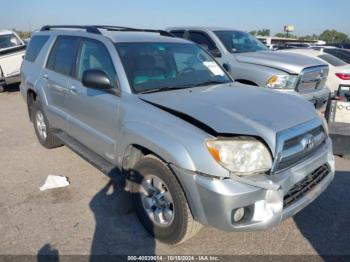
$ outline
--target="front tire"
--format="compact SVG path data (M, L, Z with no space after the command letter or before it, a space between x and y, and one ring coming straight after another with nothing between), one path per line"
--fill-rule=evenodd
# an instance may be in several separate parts
M199 222L195 221L190 210L184 193L177 179L168 167L160 160L152 155L147 155L140 160L135 166L132 179L133 183L131 189L133 200L138 218L152 236L164 243L173 245L181 243L191 238L200 230L201 226Z
M31 118L32 119L36 135L39 141L45 148L49 149L58 147L62 145L61 141L55 136L53 129L51 129L49 123L40 103L37 99L36 101L34 101L30 108Z

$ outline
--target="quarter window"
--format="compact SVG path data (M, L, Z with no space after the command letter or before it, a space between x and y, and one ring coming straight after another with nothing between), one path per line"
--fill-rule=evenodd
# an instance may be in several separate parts
M84 71L89 70L95 69L103 71L107 74L112 83L116 78L116 74L114 66L107 49L103 44L97 41L93 40L83 40L81 45L80 54L80 58L78 62L77 69L77 78L81 80L83 75Z
M48 40L49 38L49 36L33 36L26 51L25 60L32 62L34 62L42 48Z
M208 36L203 33L199 32L190 32L189 37L190 40L200 45L205 48L205 49L210 51L213 50L217 50L217 48L215 44L213 42Z
M74 37L58 37L52 50L49 57L47 64L47 68L62 74L67 75L72 75L73 67L75 63L76 52L78 45L78 38Z
M183 38L184 34L184 31L182 30L177 30L175 31L171 31L171 33L177 37L182 38Z

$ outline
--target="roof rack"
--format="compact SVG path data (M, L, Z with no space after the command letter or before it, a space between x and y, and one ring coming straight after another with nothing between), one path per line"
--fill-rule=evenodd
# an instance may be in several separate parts
M53 25L55 26L50 25L46 25L42 27L40 31L48 31L52 29L83 29L90 33L98 34L102 34L101 33L96 27L92 26L88 26L70 25Z
M110 31L122 31L141 32L145 32L158 33L163 36L174 37L176 37L172 34L164 30L146 29L141 29L126 27L117 26L99 25L94 25L94 27Z
M76 25L56 25L52 26L50 25L46 25L42 27L40 31L48 31L52 29L81 29L85 30L90 33L97 34L102 34L100 30L98 29L101 29L109 31L121 31L128 32L126 31L133 32L145 32L158 33L163 36L174 37L176 37L174 35L164 30L143 29L132 28L128 27L119 26L99 25L84 26Z

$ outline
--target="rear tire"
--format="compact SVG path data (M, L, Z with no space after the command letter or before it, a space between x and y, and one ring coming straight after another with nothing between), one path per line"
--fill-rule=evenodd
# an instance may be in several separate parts
M33 122L35 132L37 137L39 141L45 148L49 149L59 147L63 145L61 141L55 136L54 131L55 130L51 129L49 123L40 103L37 99L36 101L34 101L30 108L31 118Z
M179 244L193 237L201 229L201 224L194 219L190 210L184 193L176 177L164 163L153 155L147 155L140 160L135 166L132 179L133 183L131 189L133 200L138 218L150 234L160 241L170 245ZM158 188L162 189L160 190L154 190ZM158 191L158 193L153 192Z

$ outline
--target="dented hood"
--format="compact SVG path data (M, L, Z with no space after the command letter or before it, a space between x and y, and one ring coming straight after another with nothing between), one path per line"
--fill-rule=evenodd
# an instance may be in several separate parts
M180 117L186 121L203 129L203 126L207 126L218 134L227 134L250 135L263 138L273 149L275 145L276 133L314 119L317 114L312 104L294 95L282 94L278 92L260 88L243 85L239 85L235 84L216 85L207 87L199 87L190 89L144 94L139 96L142 100Z
M303 69L316 66L327 65L318 59L309 57L302 55L276 51L260 51L258 52L253 52L245 53L233 54L238 62L252 64L261 65L278 69L285 71L291 74L300 74Z

